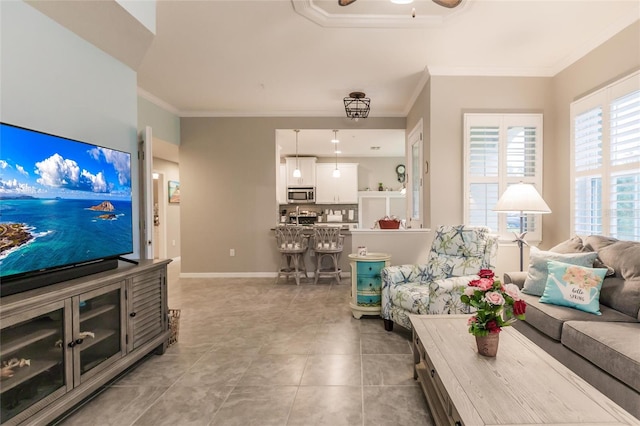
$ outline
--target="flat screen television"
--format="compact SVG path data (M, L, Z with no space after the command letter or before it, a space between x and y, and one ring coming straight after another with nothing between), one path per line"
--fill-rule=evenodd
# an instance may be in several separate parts
M131 153L125 152L3 123L0 123L0 295L5 296L118 266L118 257L133 252L131 172Z

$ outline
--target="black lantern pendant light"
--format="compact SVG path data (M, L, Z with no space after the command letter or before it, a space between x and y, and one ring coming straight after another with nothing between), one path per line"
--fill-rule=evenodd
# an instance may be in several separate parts
M346 115L350 118L356 120L356 121L361 118L367 118L369 114L370 108L370 98L366 97L365 93L361 92L351 92L348 97L343 98L345 109Z

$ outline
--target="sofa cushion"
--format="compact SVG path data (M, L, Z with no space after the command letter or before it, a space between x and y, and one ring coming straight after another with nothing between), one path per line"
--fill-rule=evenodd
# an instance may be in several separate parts
M526 279L524 285L523 292L531 295L542 296L546 285L548 273L547 262L553 260L575 265L593 267L593 262L597 256L596 252L576 253L572 253L566 254L540 250L535 247L531 247L530 254L530 263Z
M637 391L640 391L640 323L607 323L588 321L569 321L564 324L562 332L562 344L628 385Z
M599 305L602 315L598 316L574 309L561 306L546 304L540 302L539 297L525 294L520 295L527 304L525 321L533 327L549 337L557 341L561 341L562 330L563 324L567 321L619 322L638 322L635 318L626 315L603 305Z
M582 238L578 236L575 236L549 249L550 252L561 253L565 254L572 253L579 253L590 252L594 251L593 249L584 245ZM598 257L594 260L593 267L600 268L606 268L607 272L606 276L611 276L615 274L615 270L611 267L602 262L600 258Z
M585 247L591 250L596 250L600 259L607 265L612 267L615 271L615 277L606 278L603 284L601 298L601 303L635 318L640 319L640 260L640 242L624 241L602 236L590 236L585 239Z
M566 254L569 253L579 253L583 252L594 251L588 249L584 246L582 238L578 236L575 236L549 249L549 251L553 252Z
M599 303L600 289L607 270L603 268L591 268L553 261L548 261L548 277L545 289L539 302L569 307L601 316L599 309Z

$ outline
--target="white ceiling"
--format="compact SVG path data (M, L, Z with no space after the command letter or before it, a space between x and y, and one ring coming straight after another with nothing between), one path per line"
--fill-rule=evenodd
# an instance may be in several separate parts
M371 117L405 116L427 78L427 70L432 75L483 75L552 76L640 17L639 0L464 0L462 6L452 10L437 6L429 0L417 0L409 6L391 4L388 0L358 0L348 7L339 7L336 0L212 0L208 1L158 0L156 35L138 69L138 83L142 94L182 116L344 116L343 98L353 91L364 91L371 100ZM416 7L416 18L410 17L412 7Z
M339 133L341 156L404 156L404 131L352 129L360 126L345 117L343 98L353 91L361 91L371 98L371 117L405 117L430 75L553 76L625 27L640 19L640 0L465 0L455 9L442 8L429 0L416 0L410 5L396 5L387 0L359 0L347 7L339 7L337 0L157 0L156 34L135 24L117 1L26 1L136 70L140 95L181 116L275 116L344 117L344 126ZM333 156L332 131L303 129L299 138L299 155ZM282 147L281 155L295 155L295 135L291 128L276 131L276 144ZM371 151L370 146L381 146L380 151Z
M336 145L340 149L339 158L348 157L405 157L405 130L342 129L337 129L337 137L340 142L335 144L330 141L334 138L334 131L325 129L300 129L298 136L298 155L324 157L334 157ZM276 143L281 157L295 155L295 133L293 129L276 129Z

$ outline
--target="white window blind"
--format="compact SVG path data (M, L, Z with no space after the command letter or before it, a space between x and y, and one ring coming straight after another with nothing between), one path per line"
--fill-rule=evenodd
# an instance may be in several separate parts
M543 119L541 114L464 114L465 136L465 195L464 213L465 222L473 226L488 226L492 231L497 233L505 240L512 240L511 231L519 231L519 214L499 214L493 211L500 196L509 185L521 182L533 183L541 193L542 181L542 127ZM524 218L529 241L541 241L540 219L533 215L528 215Z
M579 235L601 234L621 239L640 241L640 72L627 77L571 104L572 133L571 203L572 231Z
M602 166L602 150L601 146L602 134L602 108L598 106L579 115L576 119L576 126L575 124L576 134L575 140L576 146L576 159L575 164L576 170L582 171L596 169Z
M485 176L492 176L497 177L499 168L499 127L495 126L475 126L469 129L469 174L474 177Z

